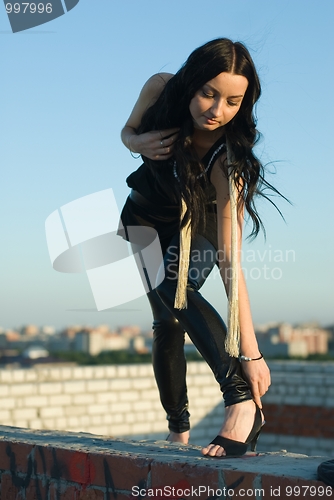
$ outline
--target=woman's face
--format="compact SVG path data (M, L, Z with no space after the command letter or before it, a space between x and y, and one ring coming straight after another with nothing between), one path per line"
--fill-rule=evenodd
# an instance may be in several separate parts
M201 130L212 131L225 125L234 118L240 108L244 96L248 86L248 81L244 76L223 72L205 84L195 94L189 105L189 109L192 116L195 128Z

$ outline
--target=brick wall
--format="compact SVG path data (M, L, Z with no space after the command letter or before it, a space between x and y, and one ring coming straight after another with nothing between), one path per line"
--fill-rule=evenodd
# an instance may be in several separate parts
M306 500L317 498L334 499L332 488L317 480L317 468L322 459L284 453L250 453L244 457L232 459L215 459L203 457L200 453L199 447L179 445L162 441L125 441L98 436L52 431L34 431L0 426L0 500L128 500L136 498L174 498L228 499L244 497L256 500L267 498L302 498Z
M273 362L269 363L272 375L272 386L263 400L265 412L266 423L261 441L261 447L266 450L285 449L289 451L311 455L327 455L334 458L334 363L286 362Z
M106 435L121 436L130 436L143 439L149 437L161 438L166 437L167 425L165 414L160 403L151 364L110 366L47 368L21 370L0 370L0 424L37 429L52 429L89 432ZM205 363L189 363L188 370L189 396L192 402L192 422L195 427L212 409L214 415L209 419L210 423L219 426L222 418L222 408L214 408L222 401L219 389ZM197 427L194 431L194 436L201 434ZM212 420L217 412L217 421Z
M51 429L93 433L101 435L139 439L164 439L168 432L164 412L161 407L151 365L121 365L115 366L44 368L34 369L0 370L0 424L35 429ZM259 450L274 451L284 449L288 451L313 455L334 456L334 433L333 429L334 413L334 363L282 362L269 362L272 373L272 385L270 391L263 399L266 421L259 443ZM192 429L191 444L203 445L210 441L220 426L223 418L224 410L219 389L206 363L192 362L188 364L188 381Z

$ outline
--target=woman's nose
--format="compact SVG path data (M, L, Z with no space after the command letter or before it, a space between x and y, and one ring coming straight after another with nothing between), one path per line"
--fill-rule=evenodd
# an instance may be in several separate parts
M210 109L210 110L214 117L218 117L222 115L223 107L223 100L221 99L219 99L214 101Z

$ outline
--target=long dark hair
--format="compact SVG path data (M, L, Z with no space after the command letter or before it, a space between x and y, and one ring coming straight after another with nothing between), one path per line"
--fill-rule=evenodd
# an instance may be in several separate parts
M222 72L245 76L248 81L248 86L240 108L236 115L225 127L225 132L233 150L234 160L232 167L236 184L242 188L239 196L243 199L247 211L253 222L251 236L256 236L263 225L254 205L254 196L259 194L267 198L262 191L262 187L269 187L277 192L264 178L264 168L252 151L259 135L256 129L256 119L254 113L254 106L261 94L260 82L252 59L247 49L242 43L220 38L211 41L193 51L178 72L168 81L156 102L144 113L137 133L180 127L179 135L174 147L173 161L155 161L142 157L154 175L157 183L166 191L167 186L174 202L179 203L182 195L187 205L187 212L182 222L182 227L191 216L194 233L203 219L205 200L205 175L199 183L198 177L205 169L191 147L193 131L193 121L189 109L189 105L196 92L206 83ZM176 181L171 164L176 161L179 182ZM227 177L227 165L223 163L222 167Z

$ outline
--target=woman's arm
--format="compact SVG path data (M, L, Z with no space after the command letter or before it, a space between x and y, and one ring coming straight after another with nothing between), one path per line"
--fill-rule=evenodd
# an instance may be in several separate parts
M161 73L152 76L145 84L141 91L138 99L124 127L121 132L121 137L124 144L130 151L141 154L153 160L165 160L172 156L172 148L177 136L178 129L176 128L165 130L154 131L138 135L136 131L140 124L143 115L147 109L155 103L162 91L168 81L173 75L169 73Z
M211 182L215 186L217 198L217 206L218 242L220 263L219 263L221 276L225 286L226 292L228 294L231 282L230 278L231 274L231 217L228 181L223 172L220 165L221 159L216 161L211 174ZM239 312L240 334L240 353L245 356L257 359L260 355L253 325L248 294L240 259L242 242L242 233L244 217L244 208L243 203L239 203L238 210L238 271L239 283L238 290ZM250 385L255 402L261 407L260 397L266 393L270 384L270 372L263 358L257 361L242 361L242 367L245 375Z

